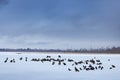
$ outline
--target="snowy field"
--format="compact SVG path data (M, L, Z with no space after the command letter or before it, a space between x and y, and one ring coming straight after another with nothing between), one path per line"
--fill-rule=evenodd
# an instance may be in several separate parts
M98 55L92 54L59 54L53 53L55 54L49 53L40 53L42 54L34 53L27 53L17 54L17 52L0 52L0 80L120 80L120 55L116 54L115 55L109 54L111 55L103 54L96 54ZM99 70L98 68L93 70L84 70L82 66L85 65L86 65L85 62L87 60L93 60L91 59L97 60L101 60L99 61L103 64L101 66L105 67L102 69L100 68ZM47 61L43 62L39 61L35 61L34 59L44 59L48 58L61 59L61 60L64 59L64 63L66 64L61 63L60 65L58 62L53 63L53 61ZM83 63L78 65L72 64L76 61L83 61ZM75 61L68 62L68 59L71 59ZM74 68L76 67L79 71L75 71ZM81 66L82 70L79 69ZM89 61L88 64L91 64ZM94 63L93 66L96 66Z

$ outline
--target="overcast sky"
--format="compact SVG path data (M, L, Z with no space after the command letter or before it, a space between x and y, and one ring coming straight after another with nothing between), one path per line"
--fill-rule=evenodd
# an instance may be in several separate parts
M70 48L74 49L85 48L98 48L103 47L120 46L120 0L0 0L0 48L28 48L26 47L33 48L48 48L46 49L52 48L52 49L56 48L65 49Z

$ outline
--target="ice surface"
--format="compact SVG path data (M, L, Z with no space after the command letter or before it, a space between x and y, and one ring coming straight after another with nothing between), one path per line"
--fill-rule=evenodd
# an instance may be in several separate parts
M64 54L52 53L54 54L44 53L46 54L42 53L38 54L39 53L29 53L15 54L18 52L0 52L0 80L120 80L120 61L120 55L113 55L101 54L94 55L96 54ZM31 59L34 58L44 58L48 55L52 57L57 59L58 55L62 55L60 56L64 59L68 59L69 58L73 59L77 61L78 60L82 60L91 59L95 57L98 59L100 59L104 66L104 68L103 70L87 71L83 70L79 72L75 72L74 70L70 71L68 71L68 67L69 68L73 69L74 67L70 65L70 63L67 64L69 65L64 66L64 65L59 66L56 62L55 65L52 65L51 62L43 62L45 63L39 62L32 62ZM11 62L4 63L4 62L7 57L10 59L8 61L14 58L15 59L15 63L9 63ZM109 68L113 63L116 67L116 68L110 70ZM26 57L28 57L28 61L26 63L25 58ZM23 60L21 61L19 60L21 56L22 58L23 56ZM110 59L110 61L107 60Z

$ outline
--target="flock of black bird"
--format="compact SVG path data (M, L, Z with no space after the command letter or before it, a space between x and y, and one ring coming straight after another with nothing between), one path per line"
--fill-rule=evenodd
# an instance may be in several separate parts
M52 66L53 65L61 65L66 66L67 65L71 65L71 67L70 67L66 70L71 71L79 72L83 70L87 71L91 71L92 69L92 71L97 70L103 70L104 68L103 64L100 59L96 59L96 57L95 57L91 59L83 60L75 61L74 59L66 58L65 59L60 56L62 55L58 55L58 57L56 59L51 57L52 56L47 56L44 58L33 58L29 60L28 57L20 57L19 60L22 61L29 62L27 61L38 62L45 63L46 62L50 62ZM7 57L4 61L4 63L9 63L7 62L12 63L16 63L16 62L15 58L11 59L10 59ZM109 69L113 69L117 67L114 65L110 65ZM111 59L108 59L108 63L110 60Z

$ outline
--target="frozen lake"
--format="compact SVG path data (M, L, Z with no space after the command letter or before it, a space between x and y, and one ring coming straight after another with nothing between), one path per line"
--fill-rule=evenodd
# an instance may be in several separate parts
M0 80L120 80L120 55L116 54L115 55L109 54L110 55L104 54L89 54L61 54L55 53L54 54L44 53L46 54L42 53L41 54L35 53L29 53L15 54L18 52L0 52ZM90 60L94 59L95 60L100 60L102 63L102 67L103 65L104 69L92 70L87 70L89 71L83 70L79 70L79 72L77 72L73 69L76 67L79 68L86 64L85 63L77 65L73 65L74 62L67 62L68 59L71 59L75 61L81 61L85 62L86 60ZM53 66L53 62L47 62L49 61L44 62L38 61L30 61L33 59L41 59L46 58L46 56L56 59L64 59L65 65L64 64L58 65L58 63L54 63L54 65ZM115 68L110 69L111 67L111 65L115 65ZM15 59L15 62L9 62L14 59ZM7 62L4 61L8 58ZM96 66L95 64L92 66ZM60 57L57 56L60 55ZM69 68L70 70L70 71L68 70ZM92 63L87 63L90 64Z

